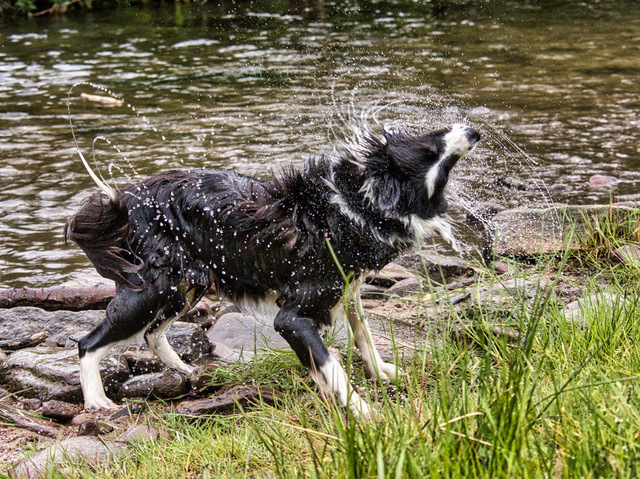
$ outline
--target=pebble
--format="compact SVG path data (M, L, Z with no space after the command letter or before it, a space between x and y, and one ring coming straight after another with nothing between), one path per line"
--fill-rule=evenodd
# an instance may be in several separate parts
M60 421L68 421L81 412L82 408L79 405L57 400L50 400L42 403L42 415L49 418Z

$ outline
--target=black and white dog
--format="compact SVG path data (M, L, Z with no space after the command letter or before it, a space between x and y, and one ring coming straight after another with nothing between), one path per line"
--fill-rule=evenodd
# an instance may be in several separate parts
M98 179L80 155L95 182L105 191L91 196L65 226L65 235L80 246L102 276L116 281L116 295L107 308L105 320L79 342L80 374L86 408L112 408L116 405L106 397L97 365L114 344L142 335L153 352L169 366L187 372L193 371L171 348L164 334L171 322L192 308L210 286L248 310L269 311L274 319L274 328L283 336L309 371L322 393L333 396L360 416L371 417L370 407L350 388L346 372L325 346L319 331L340 318L348 320L368 375L393 380L398 373L394 366L382 361L363 316L357 288L367 271L377 270L418 244L420 238L433 233L448 234L449 226L442 216L448 206L443 194L451 169L477 142L481 135L470 126L458 125L422 135L393 132L366 135L360 147L332 155L309 159L301 172L289 171L272 181L262 181L228 171L208 169L168 171L117 192ZM344 273L350 278L353 295L341 302L345 289Z

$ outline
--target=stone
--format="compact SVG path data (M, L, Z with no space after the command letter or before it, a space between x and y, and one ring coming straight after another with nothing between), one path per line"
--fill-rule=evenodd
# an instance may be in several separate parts
M388 298L393 296L397 297L401 297L420 294L423 290L421 282L417 277L413 277L402 280L398 282L394 285L386 290L386 297Z
M49 340L60 346L64 345L69 337L75 332L92 330L105 316L105 312L100 310L74 311L47 311L34 307L14 307L16 308L0 309L0 340L7 340L19 337L25 337L45 331L49 333Z
M99 436L108 434L114 430L114 427L107 423L103 421L99 421L95 419L91 418L90 419L86 419L79 424L78 429L77 436Z
M360 288L360 295L362 299L385 299L385 294L388 288L385 288L371 284L363 283Z
M252 386L244 385L233 387L213 398L191 401L186 401L179 403L175 411L179 414L187 416L204 416L214 414L222 414L232 412L236 409L236 403L244 407L260 399L269 404L273 404L279 399L280 393L270 388L264 388L258 389Z
M615 294L603 292L605 293L598 293L580 298L566 305L564 311L565 316L568 322L572 322L580 327L585 328L589 327L588 321L584 314L584 310L596 308L603 305L610 309L619 308L621 303L627 300Z
M51 400L43 402L41 415L59 421L68 421L81 412L82 408L79 405L57 400Z
M8 357L7 353L4 351L0 349L0 364L5 361Z
M126 398L141 397L153 397L161 399L170 399L185 394L190 388L186 376L174 370L165 370L165 371L154 373L150 373L132 377L122 384L119 389L119 395Z
M249 358L258 351L265 348L280 349L289 347L287 342L274 330L273 325L266 317L256 317L240 313L227 313L218 319L218 321L207 331L206 335L210 341L216 344L216 353L220 353L219 349L219 343L223 343L226 347L239 353L244 353Z
M127 447L125 443L110 441L91 436L79 436L66 439L56 443L36 453L29 458L12 467L9 471L11 477L19 479L42 477L50 470L54 468L60 472L64 473L64 464L69 462L80 463L86 463L94 466L119 456L126 451Z
M428 277L432 280L439 283L447 283L455 277L473 275L473 270L466 264L462 262L459 258L441 253L432 247L424 247L419 254L413 255L405 255L396 260L391 264L397 264L408 270L416 272L421 276ZM407 279L416 275L412 275L402 279Z
M613 252L613 256L621 263L627 266L640 266L640 246L636 245L625 245L618 248Z
M132 375L138 375L150 373L159 372L166 368L165 364L153 353L148 350L137 349L132 351L126 351L121 355L126 360Z
M16 351L5 362L0 373L0 378L11 391L21 391L21 395L28 397L36 397L43 401L58 400L74 403L82 402L82 395L79 376L79 363L77 351L73 349L37 347ZM125 360L115 355L105 357L100 364L100 371L106 391L111 392L125 379L129 376L129 369Z
M384 267L379 271L370 273L366 279L366 283L382 287L389 288L399 281L415 276L415 274L405 267L396 262L392 262ZM410 264L413 266L416 263L412 261Z
M623 207L612 207L608 205L576 206L561 205L552 207L538 208L522 208L507 210L497 214L490 223L493 239L493 251L495 255L515 257L523 256L528 257L544 253L555 253L563 251L567 246L576 249L581 247L579 237L584 235L590 222L606 220L613 211L621 219L633 212L633 208Z
M590 187L595 188L610 188L614 186L619 180L613 176L601 175L597 174L590 177L589 182Z
M192 362L201 357L207 355L211 352L211 344L203 330L198 325L191 323L179 321L175 321L167 331L166 335L170 344L179 356L186 362Z
M132 426L124 433L122 435L119 440L125 442L129 443L140 442L155 442L160 435L159 431L155 428L147 425L137 424Z
M465 221L469 224L483 224L485 223L499 213L506 210L506 207L496 202L486 201L475 204L471 211L466 214Z

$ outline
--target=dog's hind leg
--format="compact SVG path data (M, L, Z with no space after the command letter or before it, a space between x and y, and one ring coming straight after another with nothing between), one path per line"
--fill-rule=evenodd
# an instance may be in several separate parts
M358 285L360 284L354 283L353 294L348 299L347 315L350 327L354 335L355 344L359 351L364 365L369 376L375 379L388 380L394 381L401 373L395 365L383 361L375 344L367 321L362 308ZM340 302L335 308L344 308L343 302Z
M139 291L133 291L119 286L115 297L108 305L105 318L88 334L78 342L78 347L80 363L80 380L86 409L116 408L117 407L105 394L99 370L99 364L101 360L115 344L125 341L143 330L155 317L157 310L158 298L147 290Z
M371 411L369 406L350 385L348 377L338 360L331 355L323 342L318 329L318 324L310 316L307 311L302 311L301 308L287 303L282 308L274 320L274 327L289 344L303 364L310 369L310 374L323 394L330 397L336 397L342 406L347 406L357 415L367 419L371 418Z
M192 372L193 368L182 361L182 360L169 343L166 337L166 331L173 322L191 309L200 298L205 289L198 287L188 291L180 302L178 307L175 303L167 304L159 313L153 322L144 333L145 340L151 351L162 361L169 367L188 373Z

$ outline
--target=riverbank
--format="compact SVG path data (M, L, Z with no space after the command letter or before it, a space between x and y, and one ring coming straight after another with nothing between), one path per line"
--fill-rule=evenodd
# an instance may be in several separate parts
M74 460L57 453L60 463L50 477L421 477L430 476L481 477L562 477L635 475L640 447L636 432L640 427L638 383L640 344L633 340L640 333L638 209L630 209L623 219L612 206L608 215L581 215L583 229L562 248L541 254L539 248L517 257L493 256L490 263L457 264L449 259L421 259L417 276L398 264L371 279L362 292L366 310L376 326L378 341L388 358L400 363L405 374L394 384L381 388L365 378L361 362L337 334L335 344L359 391L374 405L379 415L371 422L355 420L345 410L323 400L292 352L267 350L232 364L211 358L195 378L186 378L191 392L156 394L164 400L128 398L129 406L114 416L73 410L63 417L64 404L18 395L0 401L0 412L6 418L59 415L47 421L30 419L50 428L39 434L25 427L3 426L5 465L15 464L17 452L26 446L44 451L29 461L49 461L56 439ZM403 258L401 263L417 265L416 258ZM506 212L491 224L505 224ZM75 464L81 456L92 464ZM14 471L28 470L28 461Z

